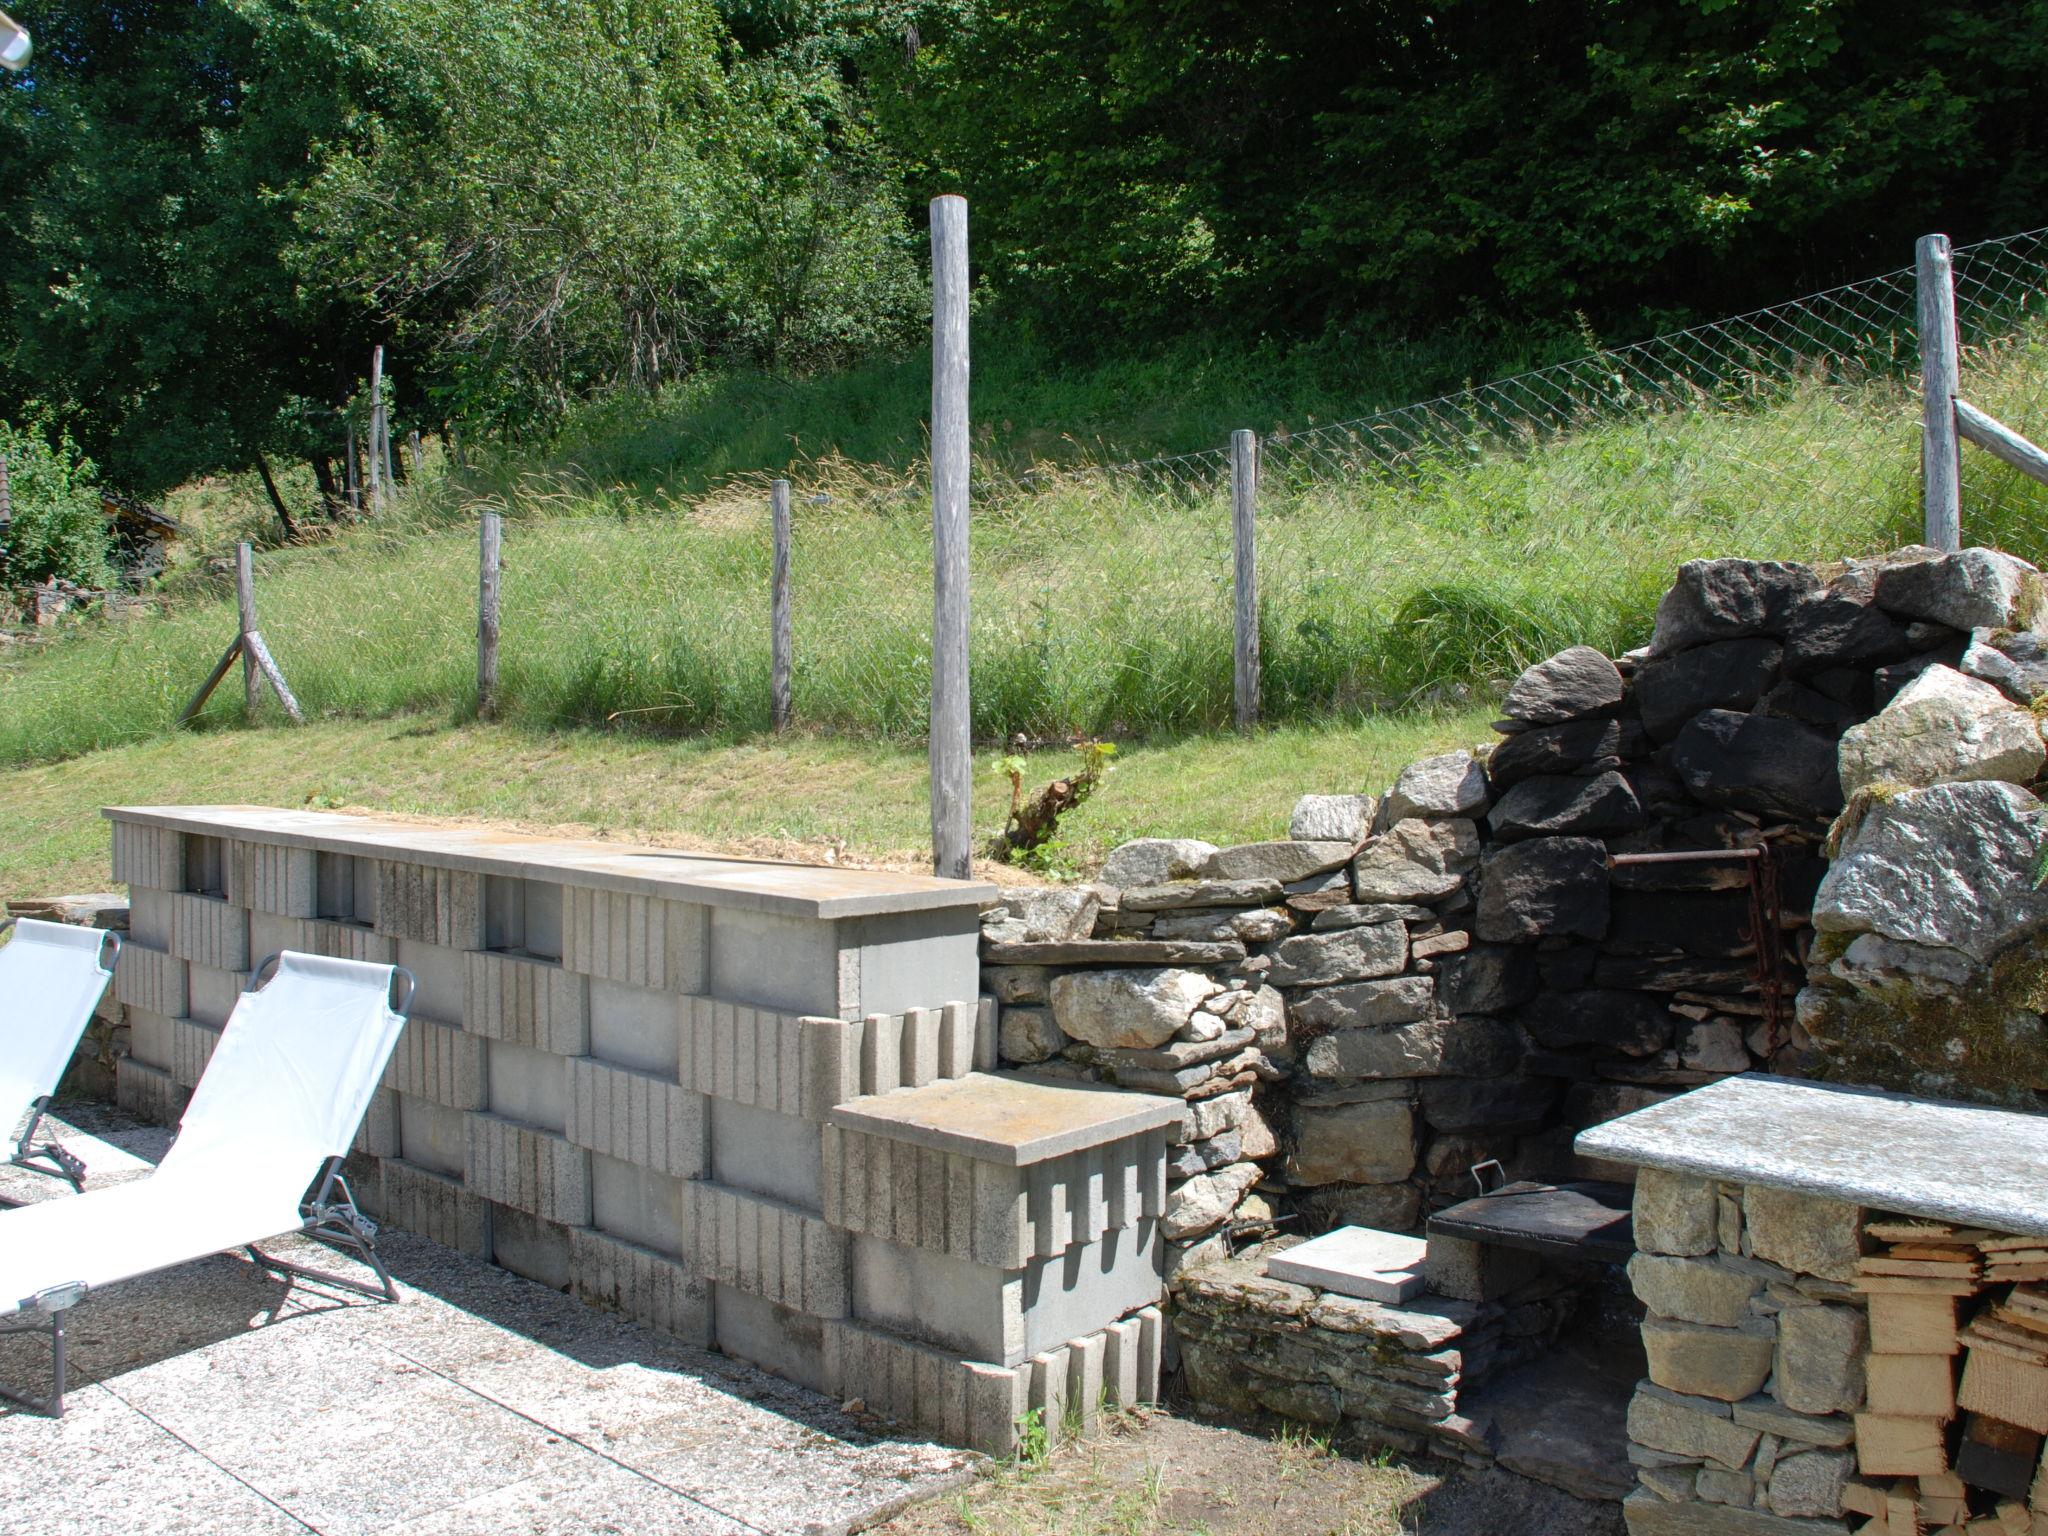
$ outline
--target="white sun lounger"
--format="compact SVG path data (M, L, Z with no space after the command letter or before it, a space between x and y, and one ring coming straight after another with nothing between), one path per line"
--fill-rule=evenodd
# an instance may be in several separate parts
M0 1395L57 1417L63 1410L65 1314L95 1289L238 1247L262 1267L395 1302L398 1293L374 1246L375 1226L359 1213L339 1170L404 1025L414 979L401 968L285 952L264 962L238 1000L184 1114L177 1137L157 1169L144 1180L0 1213L0 1332L40 1332L51 1337L54 1388L46 1400L0 1391ZM286 1264L256 1251L261 1240L301 1231L351 1252L375 1271L376 1285ZM395 1008L390 1000L395 979L403 989Z
M0 922L0 931L13 927L13 937L0 951L0 1138L28 1117L10 1161L19 1166L61 1177L81 1189L86 1171L84 1163L53 1138L39 1147L34 1142L47 1108L104 993L121 943L119 935L102 930L24 918Z

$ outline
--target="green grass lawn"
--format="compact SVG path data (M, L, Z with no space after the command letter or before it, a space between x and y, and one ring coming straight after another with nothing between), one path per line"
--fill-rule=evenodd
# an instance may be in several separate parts
M533 732L510 726L450 725L435 717L411 717L181 734L91 753L66 762L0 771L0 897L105 889L110 880L104 804L253 803L475 818L675 845L864 864L919 864L930 856L923 746L796 735L782 739L664 740L616 731ZM1084 871L1117 842L1140 835L1196 836L1223 843L1284 835L1294 799L1308 792L1377 792L1416 755L1487 739L1489 712L1423 713L1319 730L1292 729L1127 748L1102 791L1070 819L1062 862ZM1008 804L1008 786L992 753L977 758L977 836L993 835ZM1071 754L1044 751L1030 756L1030 785L1068 770Z

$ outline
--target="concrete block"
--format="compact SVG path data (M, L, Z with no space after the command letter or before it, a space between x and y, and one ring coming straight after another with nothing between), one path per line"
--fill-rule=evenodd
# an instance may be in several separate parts
M486 947L494 951L506 951L558 962L562 959L563 887L555 882L530 880L517 876L487 875L484 886Z
M374 859L337 852L321 851L315 856L315 916L325 920L373 928L375 919L377 879Z
M804 1011L837 1011L848 1017L876 1012L901 1013L908 1009L976 999L979 995L979 917L974 908L962 907L861 918L840 924L839 945L857 964L857 992L842 996L840 1009L809 1008Z
M572 886L566 891L561 938L562 963L572 971L640 987L677 992L702 991L706 968L707 911L704 907L646 896Z
M503 1268L557 1290L568 1289L574 1277L571 1244L573 1229L509 1205L494 1204L490 1210L491 1259Z
M300 923L299 947L308 953L380 964L401 964L399 940L356 922L343 922L314 919ZM252 946L259 961L266 952L253 939L260 917L252 914Z
M309 952L308 930L316 924L312 921L238 909L243 914L248 924L250 963L245 969L252 970L265 960L286 950Z
M679 999L676 994L599 979L588 980L590 1053L622 1067L677 1078L690 999Z
M177 888L184 891L235 900L230 884L231 859L228 854L226 840L219 836L190 832L179 834L183 845L181 882Z
M591 1215L590 1153L558 1135L486 1112L467 1115L468 1137L465 1182L469 1189L499 1205L511 1206L551 1222L575 1226L589 1226Z
M111 827L112 841L111 856L113 881L131 887L131 899L136 888L149 888L165 892L185 890L183 859L184 839L182 833L115 819Z
M382 941L394 947L397 962L412 974L416 984L410 1012L450 1025L463 1024L477 1034L486 1033L469 1022L468 969L475 952L466 952L415 940L402 940L384 936Z
M679 1179L695 1179L704 1173L708 1159L708 1115L703 1096L661 1076L627 1070L588 1056L568 1060L569 1092L565 1133L569 1139L594 1151Z
M181 1020L136 1007L129 1007L124 1010L129 1030L127 1050L130 1056L140 1063L165 1072L170 1072L175 1058L175 1029Z
M285 917L309 918L318 915L316 853L312 849L236 840L227 843L226 897L237 906Z
M474 951L464 958L465 973L461 1019L467 1029L487 1038L567 1056L582 1056L590 1051L589 990L586 978L552 963Z
M1048 1348L1103 1329L1123 1316L1161 1299L1163 1254L1155 1222L1071 1248L1055 1258L1035 1260L1021 1269L1002 1270L948 1255L865 1237L854 1238L851 1248L852 1310L860 1321L976 1359L1013 1366Z
M693 1181L683 1186L685 1201L683 1249L692 1267L725 1285L817 1317L838 1318L847 1315L849 1300L847 1238L810 1212L709 1181Z
M1533 1279L1542 1269L1540 1257L1528 1252L1433 1233L1428 1239L1425 1272L1428 1289L1439 1295L1472 1302L1492 1301Z
M901 1038L901 1063L900 1080L905 1087L924 1087L939 1078L941 1010L929 1008L912 1008L905 1012Z
M196 1086L220 1038L220 1030L188 1018L166 1019L169 1049L169 1071L174 1082L188 1090Z
M796 1113L806 1120L822 1121L830 1109L861 1095L860 1065L863 1022L809 1016L799 1021L799 1086Z
M854 989L842 983L838 925L813 919L722 906L710 909L708 983L688 988L754 1007L796 1015L848 1017Z
M567 1058L505 1041L493 1041L486 1055L489 1108L495 1113L561 1134L566 1129L569 1099Z
M1025 1408L1029 1372L964 1361L960 1368L966 1379L967 1434L960 1443L999 1459L1014 1456L1018 1448L1020 1421Z
M1055 1448L1068 1440L1067 1417L1072 1376L1070 1351L1063 1346L1038 1355L1029 1361L1028 1414L1034 1415L1043 1429L1047 1448Z
M168 952L173 949L173 910L180 893L145 887L132 887L130 893L129 925L126 940Z
M1138 1353L1138 1380L1136 1405L1156 1404L1160 1397L1165 1322L1162 1309L1155 1305L1140 1310L1136 1316L1140 1326Z
M569 1238L574 1293L584 1301L611 1308L700 1348L712 1344L711 1285L668 1256L607 1234L587 1229L570 1229Z
M398 1095L390 1089L381 1087L373 1092L364 1116L351 1143L353 1150L379 1158L398 1156L401 1150L401 1133L399 1117Z
M116 962L113 986L116 1000L124 1005L171 1017L182 1017L188 1013L188 963L168 953L131 940L123 945Z
M826 1348L826 1331L836 1325L725 1284L712 1283L713 1342L719 1351L829 1396L838 1396L839 1382Z
M804 1023L799 1017L701 997L683 999L680 1078L699 1092L793 1117L802 1114L805 1077L803 1062Z
M861 1397L869 1411L932 1438L984 1448L976 1424L991 1445L1003 1442L1005 1429L1012 1441L1022 1410L1022 1374L971 1363L950 1352L856 1324L829 1325L829 1346L844 1395Z
M888 1093L902 1086L902 1034L905 1021L899 1016L873 1013L864 1019L861 1041L861 1080L863 1093L870 1095Z
M1105 1376L1106 1338L1098 1332L1071 1341L1068 1346L1069 1356L1068 1400L1070 1415L1078 1420L1079 1433L1085 1438L1096 1434L1106 1397Z
M171 951L187 961L217 970L246 972L250 967L250 913L224 900L178 892L170 897Z
M380 858L376 863L376 930L395 937L460 950L475 950L484 948L483 875Z
M684 1182L600 1153L590 1154L592 1226L605 1233L673 1258L692 1258L686 1235L691 1210Z
M168 1071L128 1057L116 1060L116 1097L119 1107L148 1122L161 1125L175 1125L181 1117L189 1097L189 1091L176 1083Z
M937 1075L942 1078L961 1078L974 1069L975 1030L978 1011L977 1005L965 1002L953 1002L945 1005L941 1012L939 1051Z
M1104 1383L1111 1402L1119 1408L1129 1409L1144 1401L1139 1391L1140 1344L1142 1324L1136 1315L1113 1323L1105 1330Z
M467 1167L468 1149L467 1112L401 1092L398 1104L400 1153L408 1163L460 1181Z
M710 1099L709 1108L712 1177L719 1183L812 1211L820 1210L821 1128L817 1124L726 1099Z
M249 973L219 970L193 964L188 967L188 997L185 1012L194 1019L217 1029L225 1024L250 980Z
M359 1210L379 1223L386 1222L382 1183L382 1159L364 1153L352 1152L343 1158L339 1167L340 1176L347 1184Z
M472 1256L490 1258L490 1202L468 1191L461 1180L395 1156L381 1159L382 1220Z
M993 997L981 997L977 1003L974 1027L973 1070L994 1073L999 1065L999 1044L998 1013L996 1001Z
M461 1029L414 1014L405 1026L383 1077L386 1087L460 1110L484 1109L489 1103L484 1040Z

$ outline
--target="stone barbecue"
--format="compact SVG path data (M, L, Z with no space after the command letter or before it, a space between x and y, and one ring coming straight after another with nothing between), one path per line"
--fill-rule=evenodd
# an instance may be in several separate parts
M997 1076L993 1011L979 1002L977 911L989 887L906 875L802 867L303 811L233 806L112 809L115 877L131 887L130 932L114 982L130 1031L116 1086L124 1107L175 1121L253 967L282 948L404 965L419 982L410 1020L350 1162L358 1194L383 1219L958 1444L1005 1453L1034 1413L1048 1430L1156 1396L1161 1346L1161 1216L1166 1137L1183 1112L1178 1100Z

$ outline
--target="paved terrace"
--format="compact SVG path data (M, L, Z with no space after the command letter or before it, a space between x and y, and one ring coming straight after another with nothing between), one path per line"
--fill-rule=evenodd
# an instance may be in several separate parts
M0 1405L0 1532L92 1536L218 1535L577 1536L724 1536L848 1532L965 1482L979 1459L948 1447L898 1439L816 1394L583 1305L572 1298L407 1233L391 1231L382 1245L405 1299L390 1307L302 1281L288 1283L226 1255L105 1290L72 1314L72 1391L61 1423ZM122 1129L81 1107L66 1141L88 1158L91 1188L144 1175L170 1139L160 1128ZM32 1389L48 1380L46 1340L0 1340L0 1382ZM58 1181L0 1169L0 1202L71 1197ZM271 1246L277 1255L346 1270L346 1261L300 1238Z

